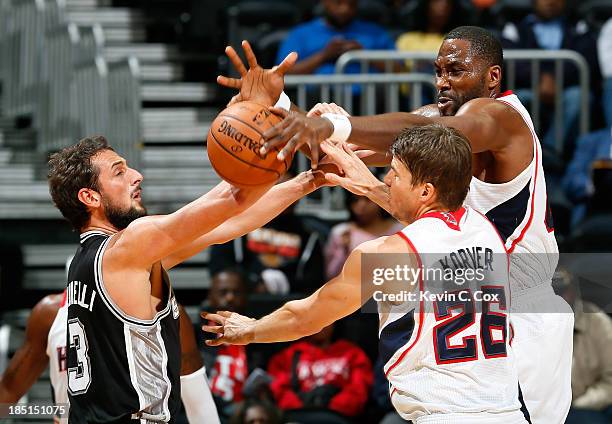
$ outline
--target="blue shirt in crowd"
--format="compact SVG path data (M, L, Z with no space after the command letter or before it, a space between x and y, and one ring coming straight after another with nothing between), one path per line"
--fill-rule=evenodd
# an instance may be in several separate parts
M569 165L563 178L562 185L565 192L569 199L575 202L580 202L591 196L593 192L591 177L591 166L594 161L604 159L612 159L612 128L592 132L579 137L574 155Z
M340 31L326 23L325 18L319 18L300 25L291 30L279 48L276 63L280 63L290 52L294 51L298 53L298 61L305 59L318 52L322 51L332 38L341 38L358 41L364 49L373 50L390 50L395 48L395 42L381 26L361 20L355 20ZM315 70L314 74L333 74L335 70L335 63L330 62L323 64ZM360 66L357 62L350 65L345 69L345 73L360 73Z

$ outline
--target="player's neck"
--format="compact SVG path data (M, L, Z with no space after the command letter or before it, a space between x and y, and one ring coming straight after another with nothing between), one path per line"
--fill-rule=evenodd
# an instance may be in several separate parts
M100 231L110 235L117 233L119 230L108 222L101 221L96 219L92 218L89 223L89 224L82 228L81 233L92 231Z

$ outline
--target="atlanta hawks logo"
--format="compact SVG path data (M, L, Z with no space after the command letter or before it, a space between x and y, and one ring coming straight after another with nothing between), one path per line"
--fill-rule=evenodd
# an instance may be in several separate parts
M442 212L440 213L446 222L453 225L457 226L458 224L453 214L449 212Z

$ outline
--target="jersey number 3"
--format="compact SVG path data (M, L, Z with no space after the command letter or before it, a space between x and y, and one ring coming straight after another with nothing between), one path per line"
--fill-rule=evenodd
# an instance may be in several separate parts
M434 309L436 320L442 322L434 327L433 334L436 363L443 364L478 360L477 335L462 337L462 344L452 345L450 339L475 324L475 300L469 289L464 291L462 299L438 301L434 302ZM481 304L482 310L480 321L480 339L485 359L506 356L507 324L507 315L503 313L490 311L491 304L497 303L500 311L506 310L506 298L503 286L482 286L482 299ZM452 310L461 310L458 314L452 317ZM498 337L494 337L494 331L497 331Z
M72 367L68 367L68 387L71 394L76 395L86 393L91 383L91 377L90 362L88 354L88 345L84 327L78 318L73 318L68 321L69 345L69 349L75 349L76 353L77 365Z

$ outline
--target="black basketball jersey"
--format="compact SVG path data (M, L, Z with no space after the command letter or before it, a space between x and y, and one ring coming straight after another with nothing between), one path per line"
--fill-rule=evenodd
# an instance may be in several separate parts
M74 424L88 423L131 422L150 423L173 422L180 407L180 363L179 310L166 274L164 272L164 308L151 320L136 319L125 314L115 305L105 289L102 272L102 257L111 236L98 231L90 231L80 235L80 245L69 269L67 295L68 308L67 355L67 369L70 412L69 423Z

